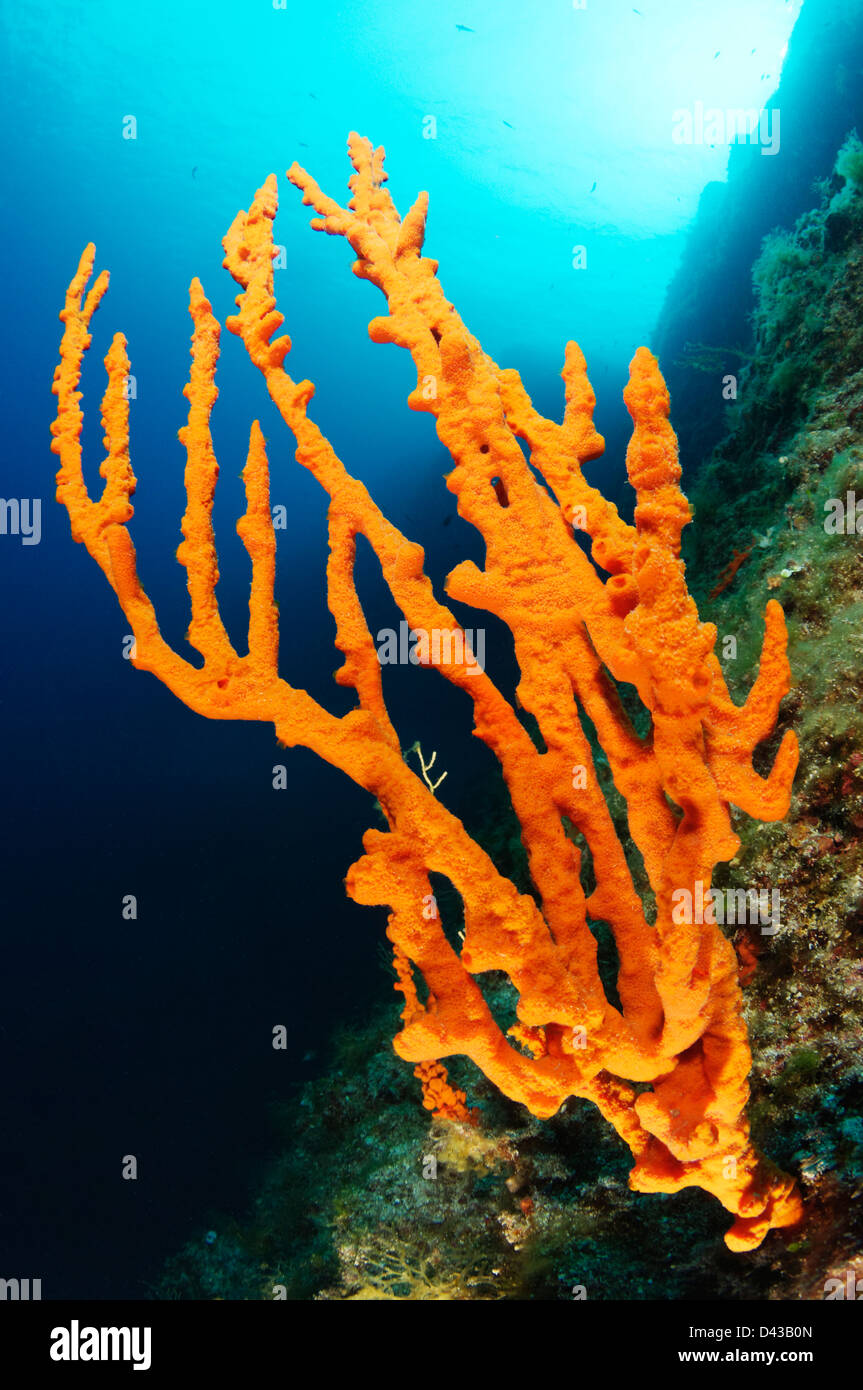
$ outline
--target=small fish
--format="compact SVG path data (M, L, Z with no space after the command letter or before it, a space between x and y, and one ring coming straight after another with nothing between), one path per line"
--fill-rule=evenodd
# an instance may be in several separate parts
M595 191L597 187L597 181L594 181L594 182L591 189L589 190L591 193Z
M514 127L508 121L504 120L503 119L503 124L509 128L510 129L514 129Z
M317 100L316 94L313 92L309 92L309 96L313 99Z
M300 147L307 148L309 147L307 143L303 142L299 141L301 142L297 142Z
M198 166L194 166L192 170L192 175L191 173L192 178L195 178L197 171Z
M458 31L473 33L477 32L468 26L458 23L455 26Z
M758 49L754 48L751 51L751 56L755 54L757 50Z
M718 50L713 56L714 60L720 56L721 50Z
M641 17L643 17L642 12L639 10L633 7L633 8L632 12L640 16Z
M453 514L449 514L444 520L442 524L444 527L449 525L453 518Z

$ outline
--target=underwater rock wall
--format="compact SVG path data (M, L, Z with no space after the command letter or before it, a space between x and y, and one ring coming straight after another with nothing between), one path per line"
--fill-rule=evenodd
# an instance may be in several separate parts
M736 400L726 407L728 433L702 465L691 493L698 523L686 534L685 547L694 588L723 582L721 567L729 557L729 537L735 547L754 546L754 555L771 550L773 534L787 519L798 532L808 528L816 514L824 521L822 474L830 467L833 491L842 484L833 461L859 443L863 421L860 401L863 367L863 145L854 134L839 149L831 175L818 184L812 195L816 203L787 231L777 231L766 237L750 275L753 289L752 349L736 380ZM705 383L705 396L721 397L723 379L718 368ZM777 579L769 585L783 602L788 589Z
M738 373L751 352L753 296L751 270L764 237L778 227L788 228L813 204L812 182L829 178L838 149L855 126L863 133L863 113L858 76L863 67L863 0L806 0L791 38L778 89L766 106L780 115L780 144L777 154L764 154L758 144L734 144L730 151L727 184L711 183L704 191L680 267L670 285L653 342L671 394L685 480L707 455L726 429L726 404L720 392L705 389L704 373Z
M692 492L697 522L689 530L685 552L696 591L713 585L714 602L702 610L718 625L718 650L729 687L740 700L758 655L750 617L769 592L780 598L787 618L792 684L779 724L796 729L801 753L790 814L783 826L751 828L736 820L742 848L725 871L728 886L779 887L782 929L767 941L736 932L753 1055L753 1131L765 1121L791 1146L790 1167L800 1178L809 1214L803 1238L790 1246L774 1296L823 1297L824 1280L839 1268L860 1270L863 1232L858 1200L863 1184L863 1071L858 1043L863 995L863 714L863 297L863 146L856 136L843 142L832 171L813 191L813 203L790 229L767 237L753 269L753 344L726 435L703 466Z

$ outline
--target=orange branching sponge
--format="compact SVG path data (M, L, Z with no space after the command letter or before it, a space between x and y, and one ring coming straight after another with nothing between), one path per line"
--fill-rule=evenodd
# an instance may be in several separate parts
M420 1062L414 1070L414 1074L422 1083L423 1101L424 1107L432 1111L435 1117L463 1122L472 1122L472 1114L466 1105L466 1093L453 1087L449 1082L446 1070L439 1061Z
M594 396L579 347L568 344L564 361L565 409L561 424L538 415L516 370L503 370L484 352L441 291L436 262L423 255L427 195L401 217L384 185L383 150L351 134L351 199L343 208L295 163L287 175L316 213L311 226L347 240L355 253L354 273L383 292L389 312L370 323L371 338L408 349L418 374L408 405L431 414L454 465L446 484L485 542L485 566L458 564L446 583L452 599L496 615L511 629L520 671L516 706L480 668L457 621L423 572L424 554L380 513L362 482L351 476L308 412L314 385L293 379L284 367L291 345L274 300L272 223L277 209L277 180L270 176L224 237L225 265L242 289L227 328L240 338L296 442L296 456L329 494L328 600L343 661L335 679L356 692L356 708L338 718L278 673L278 613L273 600L275 549L264 438L253 422L244 474L247 508L237 527L251 559L249 650L241 657L225 633L215 595L217 565L211 517L217 467L209 428L220 330L198 280L191 283L192 353L185 445L187 503L178 558L186 570L191 604L190 642L204 659L194 666L166 645L139 577L127 524L132 514L125 341L117 334L106 360L104 494L91 501L82 478L78 384L93 314L108 284L104 271L84 297L95 253L87 247L66 298L53 449L59 454L58 497L69 511L73 534L101 565L136 636L135 666L153 673L190 707L212 718L271 720L281 743L311 748L377 797L389 829L370 831L345 883L354 900L390 908L387 929L405 1002L395 1050L418 1068L428 1105L462 1114L465 1100L448 1085L440 1059L464 1054L506 1095L547 1118L570 1096L593 1101L634 1153L633 1189L668 1193L693 1185L714 1194L736 1218L726 1239L733 1250L755 1247L770 1228L795 1223L802 1210L793 1182L754 1151L745 1114L750 1060L733 947L713 920L680 921L679 890L707 892L715 865L736 854L729 805L768 821L786 815L798 756L794 734L786 732L767 778L752 769L753 749L771 733L790 681L783 610L770 600L760 670L744 706L732 703L714 650L716 629L701 622L686 586L679 539L691 513L682 492L668 394L654 357L643 347L634 357L624 399L635 424L626 464L636 498L634 525L627 524L581 471L605 447L593 424ZM409 628L448 639L420 658L471 698L475 732L499 760L528 855L534 893L520 894L403 756L383 699L380 660L353 584L356 537L366 537ZM600 741L655 899L655 921L647 916L593 764L588 726ZM479 982L490 970L507 975L517 997L517 1023L506 1036L493 1016ZM464 902L464 934L459 948L434 909L430 873L447 877ZM618 953L617 1005L602 988L592 923L610 926ZM650 733L640 737L624 710L616 683L632 685L650 717ZM586 892L573 827L591 854L593 888ZM517 708L531 716L542 735L538 748ZM591 539L590 557L572 527Z

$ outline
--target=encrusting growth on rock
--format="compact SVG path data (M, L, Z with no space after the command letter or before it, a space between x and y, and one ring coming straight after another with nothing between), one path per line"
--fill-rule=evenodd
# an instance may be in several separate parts
M718 597L731 583L739 569L752 552L755 542L753 541L746 549L739 551L735 548L732 556L720 573L716 584L709 594L710 599Z
M458 564L446 582L453 600L496 614L511 630L519 666L518 705L536 720L543 745L538 750L515 708L476 662L462 630L423 572L424 554L380 513L362 482L350 475L308 412L315 387L284 369L290 345L274 300L272 223L277 209L277 180L270 176L224 237L225 265L242 289L226 327L240 338L296 442L296 456L329 494L328 601L343 662L335 679L356 692L357 706L339 718L279 675L274 539L265 440L253 422L244 474L247 506L237 528L252 562L248 655L235 652L218 613L212 507L218 469L209 428L220 330L198 280L191 285L192 347L188 422L182 430L187 501L178 560L185 567L192 611L188 639L204 660L194 666L166 645L139 577L127 523L132 516L125 339L117 334L106 357L104 492L92 502L82 479L78 382L93 315L108 285L104 271L84 297L96 253L88 245L66 297L53 448L59 455L58 498L68 509L73 533L105 571L135 635L135 666L154 674L191 708L211 718L270 721L284 745L306 745L376 797L389 829L369 831L345 884L356 902L385 905L404 1007L395 1050L418 1068L427 1104L465 1119L464 1096L450 1087L440 1059L465 1054L506 1095L546 1118L573 1095L593 1101L634 1153L633 1189L667 1193L695 1185L715 1195L736 1218L725 1240L733 1250L755 1247L770 1228L797 1222L802 1210L793 1182L753 1150L745 1111L750 1063L734 949L714 921L680 922L675 892L709 887L714 867L738 850L728 806L768 821L786 815L798 756L794 733L786 732L767 778L753 770L752 752L773 730L789 678L783 610L768 601L760 669L744 706L732 703L714 649L716 629L701 622L686 586L679 539L691 513L682 492L668 394L656 361L644 347L634 357L624 399L635 424L626 464L637 499L631 526L581 472L605 447L593 424L594 396L579 347L567 344L563 374L566 404L562 424L538 415L516 370L500 370L469 332L440 288L436 262L422 255L428 197L423 193L402 219L384 185L383 150L351 134L351 200L342 208L296 163L287 175L316 213L311 226L346 239L355 253L354 273L382 290L389 311L369 324L372 340L406 347L418 372L408 405L431 414L454 465L446 484L485 542L485 566ZM472 700L475 730L499 761L526 848L535 897L518 891L406 760L384 703L380 661L353 582L357 536L370 543L395 602L412 630L447 634L443 656L420 655ZM656 901L656 922L648 922L591 758L588 721L604 751ZM463 899L465 930L460 951L450 944L434 904L429 874L445 876ZM505 972L518 995L517 1026L503 1034L477 981L487 971ZM619 957L618 1008L602 988L591 921L610 925ZM625 713L614 682L631 684L651 717L651 731L641 738ZM590 850L596 887L585 895L579 851L564 823L579 831ZM590 557L572 528L590 537Z

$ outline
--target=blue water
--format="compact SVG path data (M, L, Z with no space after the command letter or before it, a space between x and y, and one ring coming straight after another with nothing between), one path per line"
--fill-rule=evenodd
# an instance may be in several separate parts
M0 993L2 1065L0 1274L43 1279L43 1296L133 1296L156 1274L162 1257L208 1224L208 1211L241 1209L272 1139L267 1108L313 1069L334 1023L360 1018L388 989L375 957L384 917L347 902L341 881L375 815L362 792L305 751L280 752L268 727L205 722L122 658L127 625L101 573L69 536L66 514L54 504L50 390L64 290L88 240L112 275L84 377L85 461L91 486L99 479L101 360L115 330L126 332L138 394L132 406L132 458L139 482L133 531L141 573L168 639L182 651L187 612L183 572L174 562L183 505L182 388L189 366L188 281L197 274L223 322L237 289L222 267L221 236L271 170L281 180L277 239L287 250L276 291L294 345L289 369L316 382L315 419L394 522L426 546L434 580L477 547L440 480L449 465L429 419L404 407L415 376L406 353L369 343L366 322L383 307L376 290L351 276L349 248L308 228L308 213L283 171L296 158L333 197L347 197L346 133L353 128L386 146L391 192L403 212L422 188L431 196L426 247L462 317L498 362L518 367L540 410L559 413L564 342L574 336L585 351L610 452L594 474L612 494L619 491L627 421L620 398L633 350L650 337L705 183L725 178L727 144L675 145L671 133L675 108L761 106L778 84L783 52L801 5L783 0L590 4L387 0L342 4L200 3L29 2L1 5L5 301L3 497L42 498L40 544L0 536L4 948ZM260 417L269 440L274 502L287 507L288 526L279 539L283 674L338 711L348 702L330 678L337 661L323 583L326 548L324 495L304 471L237 339L224 332L213 433L222 468L216 511L223 614L241 646L249 574L233 524L243 505L239 480L251 419ZM392 688L402 741L441 749L452 803L467 818L488 755L465 734L465 708L453 690L399 673ZM364 594L380 622L395 619L368 560L362 563ZM271 1028L289 1025L289 1053L272 1052ZM138 1156L139 1181L121 1181L123 1155ZM288 766L289 792L272 790L272 767ZM138 897L137 921L122 919L123 895ZM587 247L587 269L573 269L574 247Z

